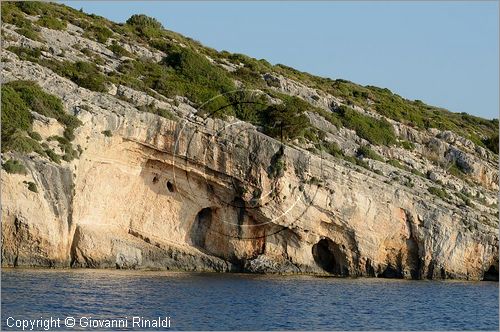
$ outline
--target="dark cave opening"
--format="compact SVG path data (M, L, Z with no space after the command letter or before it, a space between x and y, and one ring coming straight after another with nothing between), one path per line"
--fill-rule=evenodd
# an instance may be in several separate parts
M334 275L344 276L348 276L349 274L347 259L345 254L342 250L339 244L335 243L330 239L326 238L321 240L312 247L312 252L315 262L325 271Z
M175 192L175 187L173 183L169 181L167 181L166 186L169 192Z
M486 281L499 281L499 272L497 268L493 265L491 265L488 270L484 273L483 280Z
M212 218L214 210L208 207L200 210L196 216L190 232L191 242L197 247L201 249L205 249L206 245L205 245L207 234L211 227L212 222Z

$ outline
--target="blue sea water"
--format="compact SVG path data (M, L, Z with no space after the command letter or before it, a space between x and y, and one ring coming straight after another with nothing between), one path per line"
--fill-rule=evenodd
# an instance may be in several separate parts
M499 311L498 282L420 281L378 279L351 279L304 276L278 276L235 274L154 272L142 271L96 270L44 270L2 269L2 296L1 310L2 330L17 329L7 326L24 319L41 320L52 318L61 320L60 329L64 329L64 319L72 316L75 320L75 329L93 329L80 326L79 322L84 316L84 322L127 317L127 329L132 329L132 316L151 320L169 317L171 328L158 328L164 330L397 330L499 330Z

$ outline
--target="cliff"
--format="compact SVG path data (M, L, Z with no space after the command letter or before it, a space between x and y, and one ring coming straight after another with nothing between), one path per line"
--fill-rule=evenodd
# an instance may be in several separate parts
M26 5L2 4L2 19L2 266L141 268L201 271L276 273L307 273L423 279L498 279L498 151L491 142L498 139L498 122L461 115L407 100L377 87L362 87L342 80L330 81L243 56L217 52L165 29L152 19L138 16L124 24L117 24L58 5L50 4Z

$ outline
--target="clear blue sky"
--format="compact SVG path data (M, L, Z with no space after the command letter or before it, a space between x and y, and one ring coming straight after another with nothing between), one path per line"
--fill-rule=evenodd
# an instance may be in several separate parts
M142 13L155 17L168 29L181 33L216 49L246 54L256 58L264 58L273 64L280 63L321 76L347 79L360 84L386 87L408 99L420 99L432 105L444 107L455 112L464 112L488 118L499 118L499 1L481 2L309 2L172 2L72 1L67 3L77 9L83 8L85 12L98 14L117 22L124 22L131 14Z

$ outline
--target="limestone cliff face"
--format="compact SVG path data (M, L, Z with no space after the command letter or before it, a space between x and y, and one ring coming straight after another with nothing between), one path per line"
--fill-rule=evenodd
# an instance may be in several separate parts
M442 200L427 191L430 180L375 160L369 160L374 172L326 154L312 153L301 147L280 142L261 133L252 125L232 119L225 121L199 117L186 100L157 99L123 86L114 86L108 94L89 91L37 64L19 59L12 52L4 51L3 82L22 79L36 81L44 90L61 98L67 111L76 115L84 124L76 130L74 143L82 147L80 158L59 165L37 155L8 152L2 158L13 157L22 160L29 172L25 175L2 173L2 266L21 266L172 269L194 271L238 271L268 273L304 273L411 278L452 278L476 280L498 278L498 239L495 207L469 207ZM379 148L379 154L405 159L460 189L466 187L474 194L481 188L484 199L495 203L498 178L494 156L447 132L420 132L394 122L399 134L417 145L416 151L393 148ZM420 156L431 148L432 142L437 155L444 160L447 154L460 154L460 160L470 165L472 182L468 183L447 177ZM273 87L326 108L331 106L333 97L309 98L318 92L282 77L268 75L274 80ZM362 140L351 131L330 126L328 134L346 150L356 148ZM34 121L34 126L44 138L62 131L58 124L39 115ZM176 119L170 120L148 113L137 112L136 106L156 103L176 114ZM408 186L393 178L396 170L400 177L410 179L414 185ZM67 58L72 55L63 35L57 45L66 49ZM38 192L27 190L25 180L37 183ZM44 37L49 38L54 32L43 28ZM327 126L311 114L317 126Z

